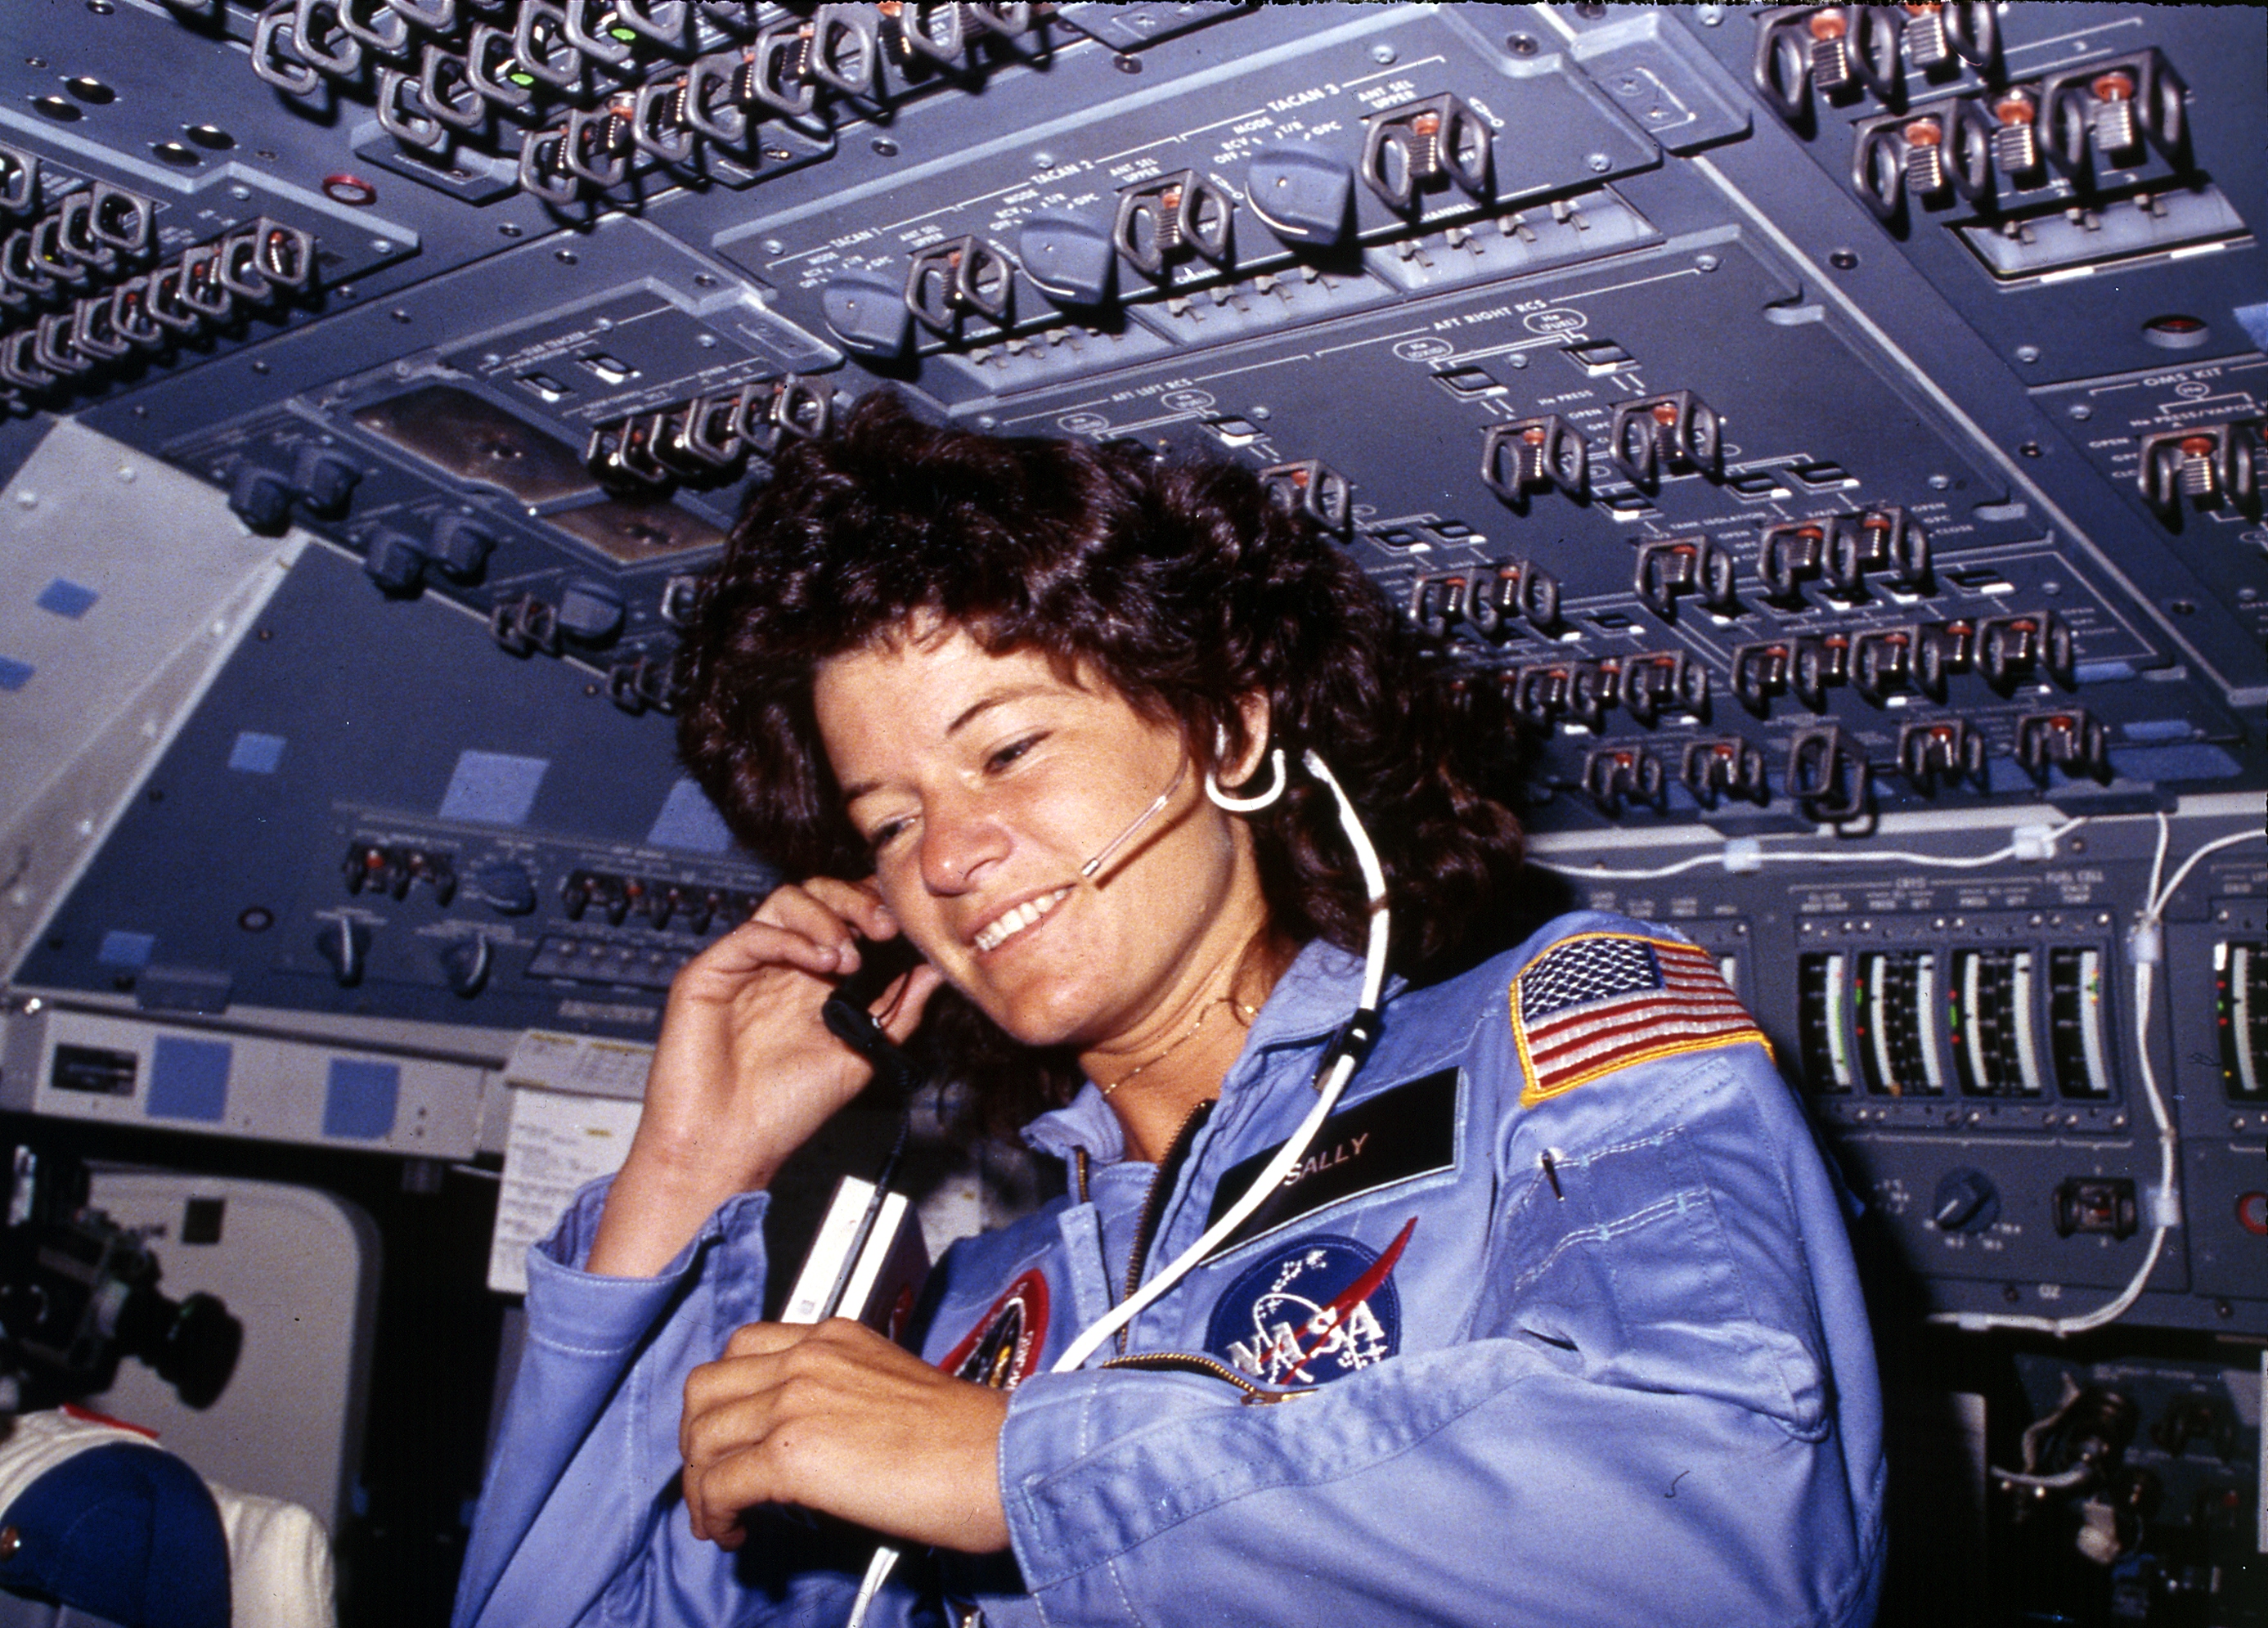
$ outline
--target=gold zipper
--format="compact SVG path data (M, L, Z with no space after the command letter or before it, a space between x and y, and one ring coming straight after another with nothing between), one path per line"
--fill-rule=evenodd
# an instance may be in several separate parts
M1271 1391L1256 1385L1245 1376L1207 1356L1180 1352L1154 1352L1116 1356L1098 1366L1103 1368L1193 1372L1224 1380L1241 1391L1243 1405L1269 1405L1297 1399L1314 1394L1308 1389Z
M1164 1157L1160 1161L1145 1197L1130 1255L1130 1265L1121 1300L1131 1298L1139 1286L1140 1278L1152 1244L1160 1191L1177 1178L1197 1130L1209 1114L1213 1103L1210 1100L1196 1104L1182 1121ZM1129 1327L1122 1327L1116 1336L1119 1351L1124 1353L1129 1339Z

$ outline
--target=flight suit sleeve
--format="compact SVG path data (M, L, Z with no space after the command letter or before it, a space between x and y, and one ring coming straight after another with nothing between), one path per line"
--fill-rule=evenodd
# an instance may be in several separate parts
M762 1231L766 1197L747 1194L727 1202L660 1275L643 1280L600 1277L582 1271L608 1190L604 1181L584 1190L553 1233L530 1250L526 1344L475 1521L453 1619L456 1628L548 1628L619 1624L656 1628L770 1624L835 1627L844 1620L871 1543L769 1511L752 1519L758 1529L737 1555L693 1537L678 1490L678 1433L687 1373L721 1352L733 1330L762 1316L766 1268ZM895 1587L869 1621L898 1624L928 1619L908 1590Z
M1643 1621L1853 1625L1870 1620L1879 1584L1881 1463L1872 1359L1831 1185L1763 1045L1748 1042L1645 1061L1529 1106L1509 1046L1480 1046L1468 1060L1476 1103L1497 1103L1462 1178L1428 1202L1485 1204L1491 1221L1476 1280L1454 1293L1410 1280L1401 1315L1442 1319L1442 1334L1394 1358L1268 1403L1195 1374L1099 1370L1033 1377L1012 1398L1001 1449L1002 1492L1016 1554L1038 1615L1051 1624L1165 1622L1159 1602L1245 1625L1355 1621L1616 1626Z

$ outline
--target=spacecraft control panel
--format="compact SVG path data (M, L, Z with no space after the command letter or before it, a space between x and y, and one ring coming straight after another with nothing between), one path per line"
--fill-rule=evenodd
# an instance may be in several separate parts
M1682 6L526 0L63 0L0 18L0 1107L110 1134L476 1168L504 1145L511 1057L547 1035L616 1096L678 969L780 880L732 837L672 756L675 633L740 504L786 447L880 388L940 421L1236 460L1347 551L1448 665L1524 786L1539 910L1588 902L1668 923L1719 957L1853 1188L1886 1308L1947 1337L2169 1338L2226 1354L2268 1341L2268 11L2124 4ZM2197 1509L2257 1498L2258 1383L2209 1389L2220 1424L2172 1432Z

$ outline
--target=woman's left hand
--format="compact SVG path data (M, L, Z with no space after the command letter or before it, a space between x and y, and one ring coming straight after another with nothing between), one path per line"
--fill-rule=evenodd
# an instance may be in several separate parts
M1006 1394L946 1375L856 1322L836 1318L815 1325L750 1324L733 1334L724 1357L689 1374L681 1430L684 1496L694 1534L731 1551L744 1542L741 1511L769 1501L826 1512L909 1542L977 1553L1005 1550L1010 1541L997 1482L997 1449L1008 1404Z

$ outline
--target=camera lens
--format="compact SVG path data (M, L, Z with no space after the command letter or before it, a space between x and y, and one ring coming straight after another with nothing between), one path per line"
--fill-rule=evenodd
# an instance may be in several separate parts
M134 1290L120 1315L116 1337L122 1350L146 1363L173 1387L185 1405L200 1410L210 1405L226 1387L240 1352L243 1329L218 1298L203 1293L192 1293L176 1303L152 1288L144 1287Z

